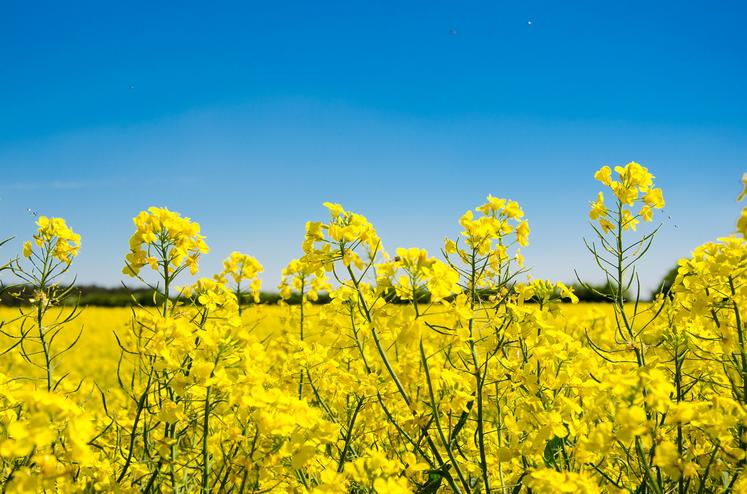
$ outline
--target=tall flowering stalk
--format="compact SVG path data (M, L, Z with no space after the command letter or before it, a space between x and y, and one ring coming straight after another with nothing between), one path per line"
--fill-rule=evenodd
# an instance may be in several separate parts
M304 353L304 342L306 335L306 314L308 303L318 301L320 291L329 291L331 287L322 266L317 263L310 263L305 260L293 259L282 271L281 283L278 287L281 298L286 301L290 299L295 291L300 298L299 303L298 336L302 352ZM298 399L303 398L304 377L309 371L307 366L302 363L302 367L299 372L298 385Z
M656 319L663 308L640 310L640 283L637 273L637 263L648 251L659 228L642 235L634 236L640 221L651 222L655 210L663 208L665 204L661 189L654 187L654 176L643 166L635 162L631 162L624 166L615 166L614 173L608 165L600 168L593 177L611 190L614 197L611 209L605 203L604 194L600 192L589 213L598 241L586 244L606 278L608 285L613 287L614 293L610 298L614 308L616 328L615 348L603 348L590 340L595 349L608 358L615 359L620 350L632 353L639 380L640 397L631 398L630 406L623 406L616 412L616 421L620 424L620 438L630 444L631 454L637 456L640 463L640 482L656 493L662 494L663 488L660 476L654 470L657 427L663 404L657 403L657 387L668 386L664 382L665 374L655 361L650 361L646 331ZM635 287L635 298L631 301L626 300L625 294L631 287ZM641 316L648 317L648 321L635 323Z
M177 437L184 432L177 429L183 415L173 413L165 415L162 437L154 437L153 432L159 416L151 410L154 404L172 403L176 406L185 404L174 381L190 362L188 355L193 341L189 320L174 315L175 307L171 301L173 283L178 275L188 269L192 275L197 273L199 256L209 251L197 223L165 208L152 207L134 217L135 231L130 239L130 251L125 258L124 274L138 279L152 288L156 297L162 288L160 314L136 313L132 331L121 344L123 354L136 357L132 365L132 376L124 390L135 403L136 410L134 418L127 434L126 459L117 478L118 483L123 481L135 459L136 445L141 440L145 449L143 457L138 459L148 464L149 474L143 479L137 479L148 491L155 486L163 468L168 468L171 487L176 490L177 482L176 467ZM141 270L147 266L161 278L158 284L152 285L141 276ZM169 451L167 455L154 454L154 441L158 441Z
M27 288L32 296L21 301L30 304L30 308L22 306L20 316L16 321L20 333L2 332L14 343L1 354L14 359L18 356L43 372L43 386L38 386L36 375L25 376L28 380L22 379L18 365L8 374L0 373L2 418L0 424L3 439L0 448L3 491L12 492L39 492L54 489L71 490L76 486L91 486L90 477L97 475L98 464L89 442L95 435L94 426L77 393L83 382L67 383L70 372L58 375L60 357L72 350L82 334L82 328L73 338L66 338L65 331L81 312L76 303L68 308L58 307L73 291L72 284L66 287L61 284L80 248L80 236L67 225L64 219L41 216L37 222L38 229L31 240L24 243L22 256L1 267L0 271L10 269L22 283L19 288Z
M239 305L239 314L241 314L241 305L245 294L251 294L253 302L258 304L260 300L261 280L259 276L264 269L260 262L252 256L234 251L223 262L223 270L214 277L221 284L228 285L231 281L233 284L233 290L237 298ZM241 286L248 283L248 291L244 291L245 286Z
M14 336L25 360L44 371L47 391L54 390L65 376L55 379L55 360L70 349L78 340L80 334L65 348L59 351L53 348L56 339L67 325L78 316L79 310L76 304L65 312L61 312L51 321L48 316L51 309L72 292L73 286L62 287L60 283L80 249L80 236L71 229L62 218L50 218L41 215L37 222L38 229L32 240L23 243L23 260L16 260L12 265L13 272L31 291L32 295L29 301L34 309L28 313L22 309L20 335ZM29 343L39 345L40 351L29 347Z
M377 310L383 302L382 294L373 289L370 280L375 279L374 266L379 256L384 256L381 242L375 229L365 217L359 214L347 211L339 203L324 203L330 214L329 222L307 222L306 238L303 245L307 261L323 266L341 286L334 295L349 300L352 321L358 313L362 319L362 325L366 327L374 346L379 363L383 366L400 399L413 416L417 417L417 406L411 394L406 388L387 351L375 319ZM425 423L421 422L420 431L433 458L424 457L430 464L434 463L455 492L463 492L449 472L449 468ZM375 396L387 418L422 456L423 451L406 433L387 407L381 391ZM373 372L373 362L368 362L364 348L364 337L354 323L353 337L367 372ZM348 432L352 429L352 424L347 427ZM467 480L461 479L463 486Z
M491 476L494 470L488 460L487 445L489 441L487 429L491 428L486 405L488 400L486 384L489 378L491 361L501 350L506 341L502 332L504 325L502 312L513 293L515 280L523 271L523 258L518 248L528 245L529 228L522 209L516 201L499 198L489 195L486 203L464 214L459 222L463 229L460 240L447 239L444 248L446 259L456 275L461 291L454 301L454 309L459 315L452 330L465 347L462 365L457 369L470 375L474 382L470 395L474 398L468 405L466 419L475 410L475 442L478 452L478 464L482 486L486 493L491 491ZM502 471L502 465L498 462L498 479L503 490L505 486ZM499 410L502 405L498 400L495 405Z

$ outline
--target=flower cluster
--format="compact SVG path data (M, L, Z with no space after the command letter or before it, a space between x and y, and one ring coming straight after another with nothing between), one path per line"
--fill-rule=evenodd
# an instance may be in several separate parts
M330 271L335 260L341 259L346 267L353 266L361 270L365 264L363 259L358 252L359 248L365 249L365 257L372 258L381 250L380 240L375 230L369 221L362 215L345 210L340 204L325 202L324 206L328 209L330 217L329 222L306 222L306 235L302 247L305 254L305 262L311 265L319 265Z
M394 288L396 296L401 300L417 300L419 292L425 289L429 293L432 301L438 302L458 291L459 273L446 264L433 257L429 257L426 250L417 248L398 248L394 260L377 265L377 284L380 289ZM403 274L396 276L399 271Z
M12 477L4 476L4 487L10 492L38 492L50 489L73 490L76 482L67 474L74 470L89 478L98 476L96 470L100 465L89 443L95 436L94 424L84 409L60 393L37 391L15 384L9 375L0 375L3 388L2 404L4 411L0 421L0 459L16 465Z
M599 192L596 201L592 203L589 215L592 220L597 221L600 227L606 233L612 230L615 224L620 224L623 230L636 230L640 218L647 222L653 221L653 210L663 208L665 203L661 189L654 187L653 179L655 178L646 168L635 162L631 162L623 167L617 165L614 170L617 175L617 180L613 180L612 169L608 166L604 166L595 173L594 178L611 189L617 200L617 208L611 211L606 206L603 192ZM632 208L638 203L642 204L636 213Z
M40 216L37 221L38 229L37 233L33 235L34 243L39 247L44 249L52 257L63 263L70 264L79 251L80 247L80 235L76 233L68 226L63 218L49 218L45 216ZM33 246L31 241L25 241L23 248L23 253L24 257L31 257L33 250Z
M261 285L261 281L259 275L264 269L258 260L252 256L238 252L233 252L223 262L224 269L214 277L221 284L227 284L229 280L232 280L236 287L237 295L241 296L241 284L245 282L249 282L249 288L253 296L255 303L259 303Z
M282 299L287 300L291 298L294 291L300 294L303 298L313 302L317 301L321 292L330 290L331 286L321 265L313 263L308 263L306 258L302 259L295 259L289 262L287 266L282 270L280 284L278 285L279 293Z
M198 257L210 251L201 234L199 224L165 208L150 207L147 211L142 211L133 219L136 229L130 240L130 251L126 256L126 265L121 272L129 276L136 276L144 266L148 265L155 271L162 269L172 272L188 267L191 273L195 274L198 270Z
M466 240L467 245L481 255L487 255L494 246L494 241L498 241L499 257L506 258L505 252L506 246L512 243L506 240L507 235L514 233L516 242L521 246L528 246L528 238L530 231L527 220L522 220L524 212L516 201L496 198L489 194L486 203L476 208L481 215L476 217L472 210L467 211L461 218L459 222L464 229L462 235ZM454 250L451 244L447 244L447 250Z
M514 268L522 268L524 260L519 247L527 246L530 229L527 220L523 219L525 213L516 201L497 198L489 194L486 203L472 210L468 210L460 219L459 223L464 229L461 233L461 238L454 240L447 238L443 250L447 263L462 277L462 285L472 289L482 288L491 291L497 286L504 286L509 279L515 275ZM463 237L465 246L459 244Z

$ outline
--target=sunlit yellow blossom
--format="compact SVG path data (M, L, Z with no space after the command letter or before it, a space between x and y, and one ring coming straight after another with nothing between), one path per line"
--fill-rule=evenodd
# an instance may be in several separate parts
M596 172L595 178L610 188L617 199L617 207L613 207L611 213L605 204L603 192L599 192L596 201L592 203L589 215L592 220L597 222L605 234L616 230L616 224L619 223L624 231L630 230L635 231L639 222L638 217L647 222L653 221L654 209L661 209L665 206L662 190L654 187L653 180L654 176L643 166L635 162L631 162L624 166L616 166L614 170L617 175L618 180L612 180L612 171L607 165ZM644 202L636 214L631 209L638 202Z
M611 177L612 171L609 166L603 166L594 174L594 178L606 186L610 186L612 179L612 175Z
M126 265L123 269L123 273L130 276L137 276L141 268L149 264L148 257L157 256L165 265L158 268L175 272L187 267L192 274L197 273L198 267L197 260L200 255L208 252L208 247L200 233L200 228L199 224L165 208L150 207L147 211L142 211L133 219L136 229L130 240L130 251L126 257Z
M524 246L528 245L528 238L530 233L530 229L527 221L522 221L516 228L516 233L517 241L519 245Z
M639 212L639 216L645 221L648 222L652 221L653 217L653 212L650 206L646 205L644 206L643 206Z
M44 249L52 257L64 263L69 264L78 253L80 248L80 235L74 232L67 225L64 219L60 218L49 218L45 216L40 216L37 221L38 229L33 238L37 246ZM23 247L23 256L30 257L33 250L32 242L26 241Z
M624 407L618 410L615 420L617 427L617 436L623 441L629 441L636 436L640 436L647 430L648 422L645 410L639 406L633 406L629 407Z
M513 219L517 219L522 218L524 214L517 201L509 200L505 209L505 213L507 217Z
M629 230L636 231L639 220L634 216L632 214L629 210L625 209L624 208L621 223L624 230Z
M256 258L249 255L238 252L233 252L225 259L223 265L224 267L220 274L215 275L215 279L226 285L230 277L236 287L237 295L241 296L242 283L248 282L255 303L259 302L260 297L261 281L258 275L263 271L263 267Z
M597 201L593 202L590 209L589 215L592 220L596 220L602 218L606 216L608 212L605 206L603 193L599 191Z
M530 474L526 484L536 491L550 494L571 493L593 494L601 492L599 488L593 480L586 475L573 472L558 472L552 469L545 468L536 470Z
M283 269L281 282L279 286L280 295L285 301L291 298L294 289L305 299L312 301L318 300L319 292L329 292L331 288L323 267L315 262L312 257L306 257L299 259L294 259Z
M643 197L643 201L649 206L653 208L660 209L664 207L665 203L663 196L662 190L658 188L654 188L647 191Z

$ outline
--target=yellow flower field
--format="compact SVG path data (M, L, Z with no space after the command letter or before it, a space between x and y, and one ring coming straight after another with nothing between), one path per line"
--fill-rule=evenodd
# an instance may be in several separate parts
M698 247L690 258L681 260L673 288L649 302L625 297L628 290L638 294L636 270L657 232L648 226L665 202L648 169L634 162L613 169L604 166L594 176L605 188L590 205L594 236L587 246L613 289L606 304L581 304L565 283L529 278L520 249L529 243L530 227L518 202L492 197L457 220L463 230L458 238L447 238L440 256L409 246L386 250L373 225L363 216L328 202L326 219L307 222L301 258L290 261L277 287L284 299L300 294L300 305L238 306L243 295L259 296L261 263L248 254L233 252L220 273L200 273L199 259L209 248L196 222L168 209L153 207L137 215L122 273L146 283L155 272L160 306L114 309L65 307L59 303L71 289L62 282L73 267L82 240L62 218L39 218L37 233L4 269L32 289L23 309L2 308L0 459L5 492L93 492L538 493L571 492L598 493L747 492L747 345L744 332L747 208L737 226L738 232ZM193 285L182 287L180 274L186 271L203 276ZM314 305L321 291L331 293L330 304Z
M71 372L76 382L86 378L104 387L117 386L111 366L121 353L114 333L123 334L131 323L132 311L128 308L86 307L70 326L69 330L60 336L60 345L70 344L82 328L80 339L61 363L61 372ZM245 308L242 314L242 319L247 326L255 327L254 331L262 337L283 338L285 321L298 309L292 306L262 305ZM580 304L564 304L558 308L569 317L582 317L595 314L599 315L612 316L612 305L604 303L584 303ZM40 370L31 366L22 359L19 354L10 354L0 362L0 371L8 375L15 373L26 375L39 374ZM0 307L0 318L6 325L3 329L10 333L18 333L20 311L17 307ZM12 345L13 341L7 337L1 340L4 347ZM312 340L324 338L324 332L308 336ZM319 306L313 306L306 310L312 314L319 313Z

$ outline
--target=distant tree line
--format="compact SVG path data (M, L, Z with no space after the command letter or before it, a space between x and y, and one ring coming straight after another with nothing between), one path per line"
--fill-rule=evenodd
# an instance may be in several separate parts
M73 305L109 307L128 307L133 304L149 307L160 306L164 296L161 292L142 287L133 288L124 286L116 287L104 287L96 285L76 285L65 297L58 301L61 305ZM11 306L27 305L34 295L28 286L19 285L17 286L5 286L0 292L0 305ZM261 292L259 304L277 304L281 298L278 293L270 292ZM250 305L255 303L250 294L242 294L241 305ZM327 303L331 300L327 293L321 293L318 300L313 303ZM300 296L294 293L286 302L292 305L300 303ZM63 293L67 287L60 287L59 292ZM173 300L177 301L181 298L177 296Z
M66 305L97 306L104 307L126 307L134 304L144 306L159 306L162 302L163 294L149 288L111 287L103 287L95 285L76 285L59 303ZM573 283L572 287L580 302L608 302L614 294L612 285L608 284ZM21 285L0 287L0 305L9 306L27 305L34 296L29 287ZM655 291L651 293L652 299L658 292L668 293L678 272L674 267L663 278ZM260 292L259 304L271 305L280 302L281 298L277 292ZM383 295L387 302L396 304L408 302L400 299L392 288ZM430 294L425 290L421 290L416 294L420 303L430 303ZM325 304L330 302L329 293L320 293L314 304ZM251 305L255 303L250 294L242 294L241 305ZM300 302L300 295L295 293L285 302L294 306ZM631 293L626 290L624 297L631 300ZM62 287L60 293L66 290ZM175 301L180 297L174 297Z

